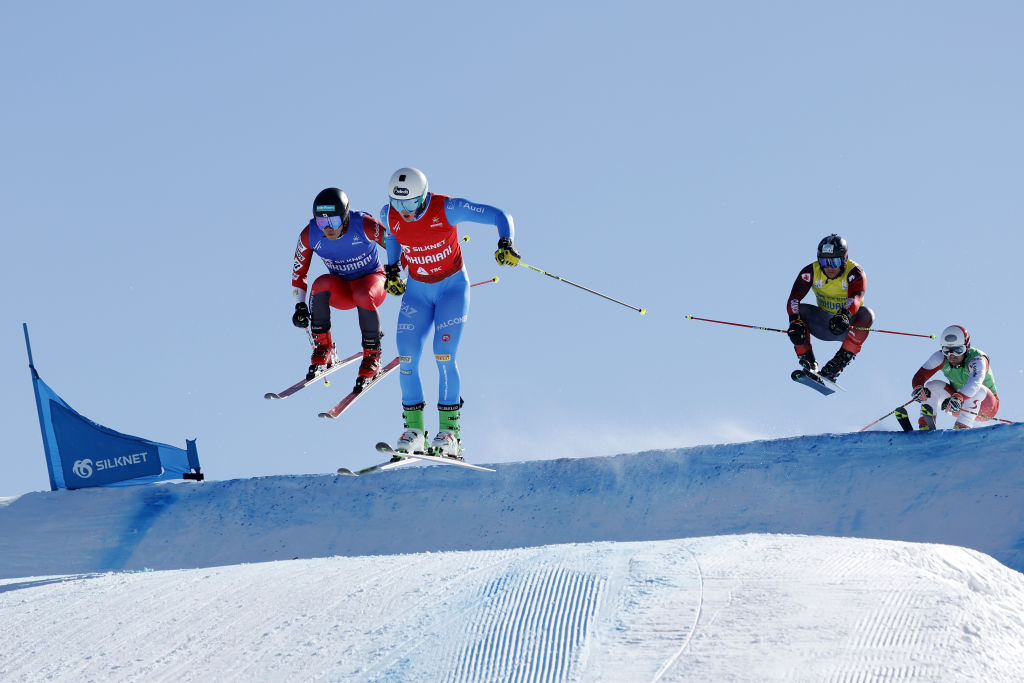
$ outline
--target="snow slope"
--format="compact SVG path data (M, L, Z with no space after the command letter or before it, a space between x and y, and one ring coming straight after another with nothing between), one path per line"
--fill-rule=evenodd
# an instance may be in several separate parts
M828 435L582 459L499 464L494 475L429 465L363 477L303 476L28 494L0 504L0 678L78 680L608 680L1024 680L1024 583L1021 548L1024 489L1020 425L957 432Z
M508 681L944 680L1013 681L1024 677L1024 577L977 552L946 546L814 537L741 535L660 542L579 544L503 550L287 561L202 569L0 581L0 677L4 680L135 680L158 681L273 680Z
M1024 425L1006 425L960 432L824 435L603 457L496 464L493 475L443 466L411 467L354 479L335 475L297 476L26 494L0 509L0 577L137 569L170 569L337 555L354 556L454 550L485 550L592 541L645 541L757 532L854 537L940 543L978 549L1017 571L1024 569ZM357 466L371 462L350 457L338 464Z

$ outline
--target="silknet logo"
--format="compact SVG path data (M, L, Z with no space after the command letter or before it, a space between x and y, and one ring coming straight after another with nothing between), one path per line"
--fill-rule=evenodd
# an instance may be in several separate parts
M83 479L91 477L93 473L93 463L91 459L76 460L73 466L73 471L76 476Z

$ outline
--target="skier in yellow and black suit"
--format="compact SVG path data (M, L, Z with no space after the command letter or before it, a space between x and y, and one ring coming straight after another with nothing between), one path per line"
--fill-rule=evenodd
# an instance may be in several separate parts
M834 381L861 349L868 335L867 329L874 323L874 313L863 304L867 276L861 266L848 258L848 243L835 233L820 240L817 251L817 261L803 268L795 281L787 303L787 310L790 320L788 335L794 346L801 366ZM811 335L825 341L842 341L842 345L833 358L818 371L810 339ZM817 306L800 302L812 288L817 301Z

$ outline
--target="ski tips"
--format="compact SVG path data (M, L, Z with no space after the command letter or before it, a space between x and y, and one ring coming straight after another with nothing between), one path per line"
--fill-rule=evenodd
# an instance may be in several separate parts
M264 398L269 400L274 399L279 399L283 398L277 393L273 392L267 392L264 397Z

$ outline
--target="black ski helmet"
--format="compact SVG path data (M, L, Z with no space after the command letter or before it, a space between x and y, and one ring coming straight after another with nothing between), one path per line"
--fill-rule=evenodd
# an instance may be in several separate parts
M848 244L846 240L837 234L833 233L820 241L817 248L817 256L819 260L825 258L840 258L842 261L842 266L845 266L848 258Z
M313 203L313 213L314 217L321 216L342 216L342 228L347 227L350 219L349 210L349 201L346 193L337 188L331 187L321 190L316 196Z

